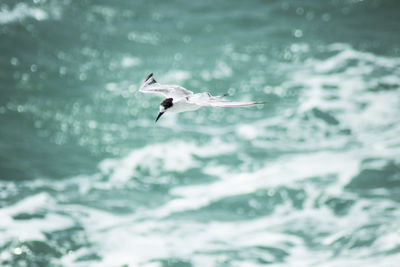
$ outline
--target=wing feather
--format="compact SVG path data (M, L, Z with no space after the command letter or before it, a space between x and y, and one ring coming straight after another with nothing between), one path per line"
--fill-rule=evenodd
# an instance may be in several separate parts
M193 94L193 92L184 88L180 86L174 85L164 85L157 83L155 79L153 77L153 73L151 73L145 80L142 84L139 90L139 91L143 93L147 93L158 94L167 98L182 98Z
M229 101L213 100L208 103L204 103L202 106L221 107L241 107L259 105L267 103L265 102L247 102Z
M198 93L200 94L195 94L189 97L188 98L188 102L199 106L220 107L241 107L257 105L265 104L267 102L250 102L232 101L221 99L222 96L212 96L208 93Z

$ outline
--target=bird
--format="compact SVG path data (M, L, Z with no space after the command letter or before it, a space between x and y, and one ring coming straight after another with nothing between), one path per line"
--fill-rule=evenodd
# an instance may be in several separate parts
M166 98L161 103L159 107L159 112L156 118L155 123L159 120L162 115L168 112L177 113L196 110L202 107L241 107L259 105L265 104L267 102L240 102L221 99L228 94L216 96L212 96L209 92L195 93L185 88L178 85L171 85L161 84L156 81L151 72L142 83L139 89L140 92L144 93L157 94Z

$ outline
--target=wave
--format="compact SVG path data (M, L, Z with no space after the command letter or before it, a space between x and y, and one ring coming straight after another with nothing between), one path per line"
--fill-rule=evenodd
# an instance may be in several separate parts
M123 156L102 160L93 175L83 175L50 182L43 179L15 184L11 182L1 182L4 198L12 198L14 191L29 192L30 196L0 209L0 229L5 229L1 262L5 267L21 260L21 255L40 255L54 263L70 266L112 266L116 265L165 266L171 265L204 266L226 265L233 266L262 266L266 264L306 266L314 265L335 266L358 264L365 266L390 266L400 259L398 238L400 213L398 203L400 164L397 159L399 152L399 59L380 56L357 50L345 44L335 44L322 49L331 56L324 59L311 58L292 71L285 83L271 90L283 97L296 96L296 104L285 106L269 117L255 115L255 121L237 125L223 124L219 125L191 126L189 131L202 139L171 138L141 146ZM169 72L165 78L188 80L192 75L186 71ZM173 130L179 133L188 125L184 123ZM150 129L148 123L137 127ZM46 254L36 249L44 246ZM42 242L35 246L31 242Z

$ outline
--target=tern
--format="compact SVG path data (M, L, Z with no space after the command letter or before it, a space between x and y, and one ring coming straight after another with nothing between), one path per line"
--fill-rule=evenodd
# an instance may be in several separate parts
M169 112L177 113L196 110L202 107L241 107L265 104L265 102L244 102L230 101L221 98L227 95L213 96L209 92L196 93L177 85L166 85L158 83L154 78L152 72L143 82L139 90L140 92L145 93L159 94L166 98L161 103L159 109L159 113L155 121L156 123L164 113Z

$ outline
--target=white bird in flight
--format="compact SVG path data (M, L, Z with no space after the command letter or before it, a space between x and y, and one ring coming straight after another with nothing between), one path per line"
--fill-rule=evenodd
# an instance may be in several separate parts
M202 107L240 107L264 104L266 102L239 102L220 99L227 95L213 96L209 92L195 93L180 86L176 85L167 85L159 84L153 77L153 72L144 80L139 90L141 93L150 93L162 95L167 98L160 104L159 113L155 121L157 122L162 115L167 112L172 112L177 113L196 110Z

